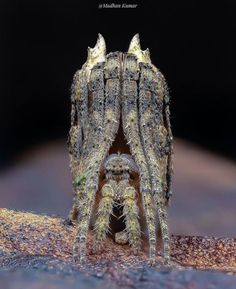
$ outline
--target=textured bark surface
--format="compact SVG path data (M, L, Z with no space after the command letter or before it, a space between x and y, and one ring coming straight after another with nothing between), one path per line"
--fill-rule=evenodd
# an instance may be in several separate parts
M56 259L72 265L72 246L75 233L75 227L71 226L67 226L63 224L63 219L10 210L4 209L0 209L0 232L1 236L0 241L0 262L2 267L7 267L16 266L24 260L35 260L36 256L43 258ZM171 236L171 246L172 268L190 267L207 270L212 269L231 272L236 272L236 239L181 236ZM121 270L129 267L138 268L147 265L147 253L144 249L138 256L132 255L129 245L118 245L111 239L107 238L104 245L104 250L98 254L92 254L93 237L92 232L89 234L88 253L88 263L84 268L87 270L97 272L103 271L104 265L110 262L115 266ZM160 255L158 258L159 268L162 263L162 259ZM79 268L79 264L74 264L73 267Z

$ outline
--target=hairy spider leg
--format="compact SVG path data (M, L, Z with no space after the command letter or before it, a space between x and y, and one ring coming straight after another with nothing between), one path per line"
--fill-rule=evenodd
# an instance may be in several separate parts
M136 253L140 250L141 246L141 232L139 220L139 210L137 204L137 193L134 187L130 186L128 180L123 180L118 188L123 190L123 214L125 218L126 230L128 237L129 243L135 253Z
M153 78L158 80L150 86L154 89L152 89L152 106L154 115L153 122L153 140L155 144L155 148L158 159L162 162L161 167L163 168L162 173L162 177L164 181L164 188L166 200L166 204L168 204L170 197L172 193L172 188L173 162L172 158L173 154L173 149L172 145L173 139L170 122L169 100L169 96L167 84L163 75L159 70L155 68L156 71L154 73Z
M114 199L115 193L114 189L115 185L111 183L115 183L115 181L111 180L110 180L102 187L101 194L101 198L98 209L97 216L98 216L95 223L94 227L95 235L94 247L94 251L98 251L101 247L102 243L105 239L107 234L108 233L110 228L109 227L110 217L113 211L113 206L115 202Z
M85 137L81 151L79 162L79 166L77 166L74 174L75 178L74 180L75 186L75 195L72 209L69 214L69 220L76 220L78 216L79 206L84 202L80 202L84 194L85 180L82 181L80 185L76 182L76 178L81 177L86 173L85 168L87 164L90 157L93 156L101 141L103 130L104 108L104 77L103 73L104 63L98 63L91 69L89 85L87 91L87 87L82 90L80 85L85 84L80 77L77 81L76 94L78 102L78 109L80 113L79 118L81 125L87 133L85 133ZM84 90L87 94L83 94Z
M82 198L87 197L84 196L86 181L87 173L86 168L88 165L89 159L95 155L95 152L101 142L103 133L104 104L104 77L103 73L104 63L100 62L95 64L91 70L90 75L88 86L88 93L86 102L87 118L83 118L83 114L80 115L81 121L86 119L87 123L82 123L86 131L81 154L79 165L77 172L77 178L83 178L80 183L81 184L76 183L77 187L74 205L72 206L72 213L74 208L79 212L81 207L83 204ZM83 102L80 102L80 107L82 114L86 108L82 109Z
M160 138L156 140L156 150L159 162L162 169L162 188L163 186L162 194L155 194L155 201L157 205L157 210L160 228L163 241L164 253L164 257L165 263L169 264L170 258L170 240L168 226L168 214L167 209L169 201L171 194L171 190L173 169L173 165L172 154L173 156L172 140L173 140L170 123L169 102L169 97L167 85L164 77L161 72L157 70L155 74L157 79L157 83L153 83L152 88L153 86L152 94L153 100L159 109L159 110L154 109L155 121L155 126L157 130L157 134Z
M84 196L85 200L81 209L81 215L79 216L77 233L74 245L74 256L75 260L79 259L81 263L85 261L86 257L86 246L87 234L91 217L96 194L98 187L100 168L115 138L119 127L120 113L120 101L119 97L120 93L120 68L119 63L120 57L120 53L109 53L107 57L106 65L104 71L106 83L105 88L105 104L104 125L103 138L98 148L90 159L88 167L88 175L86 181L86 186Z
M86 167L90 158L94 156L94 154L97 150L102 140L103 136L103 132L104 126L103 128L104 116L104 91L105 87L104 80L104 63L97 63L91 70L90 76L90 80L88 85L89 89L89 96L88 94L89 102L88 104L89 108L89 126L90 130L88 135L86 147L83 150L85 154L84 159L86 160L83 167Z
M166 145L167 131L164 125L162 113L153 113L152 108L152 97L157 94L158 81L152 66L146 63L140 63L140 69L139 98L140 128L143 144L149 167L151 178L153 194L157 203L157 210L160 228L161 230L164 247L164 258L168 263L170 256L170 244L168 228L166 204L166 191L167 183L166 185L167 154L165 153ZM163 99L159 96L158 103L162 111L163 103ZM156 129L159 139L155 141L153 137L153 132L155 133Z
M80 186L78 186L77 178L84 178L86 174L84 169L87 165L88 156L91 151L88 148L89 144L90 126L91 118L89 119L89 111L93 108L89 108L88 89L88 84L90 77L92 68L97 64L105 62L106 46L104 38L99 34L95 47L93 48L88 47L88 54L87 59L82 68L76 72L73 80L72 89L72 94L71 98L72 102L72 108L71 113L72 119L75 117L77 124L76 128L71 128L70 132L70 136L71 142L69 140L69 148L71 143L75 142L74 143L78 144L77 149L70 159L72 176L75 194L74 203L71 211L69 217L76 219L78 214L77 209L78 211L76 202L81 198L83 194L83 190L84 180L82 181ZM77 109L77 114L74 114L75 108ZM95 75L94 79L100 78Z
M124 61L123 75L122 112L122 117L123 127L124 133L130 147L131 153L134 157L136 163L139 168L140 176L140 192L142 197L147 226L149 246L149 258L151 263L155 263L156 247L156 238L154 220L154 209L153 202L151 196L151 187L149 173L148 168L144 154L139 131L139 121L137 101L137 81L139 76L137 62L135 56L131 56L132 60L132 64L129 64L129 60L127 58L128 54Z
M168 206L170 198L172 194L172 187L173 165L173 139L170 122L169 100L169 96L168 89L166 82L163 75L158 71L158 91L160 95L163 100L163 113L160 115L163 115L163 119L161 119L161 125L166 128L165 140L163 142L161 148L161 158L164 163L162 161L163 169L166 169L165 173L166 181L164 189L165 205L164 201L160 202L157 197L157 208L163 241L164 251L164 261L168 264L170 260L170 245L168 224L167 220L168 220L167 206ZM162 136L164 140L164 135L162 135Z
M86 135L86 126L88 122L88 98L87 81L86 76L83 70L78 70L75 74L73 80L71 91L71 127L69 132L68 145L69 149L70 165L75 195L73 200L73 204L72 208L69 213L68 219L69 221L76 220L78 216L78 201L82 195L82 190L77 186L76 182L76 178L79 174L79 170L80 158L83 151L84 144L84 140Z
M140 123L139 123L142 142L144 149L145 155L148 163L151 179L152 189L160 193L162 192L162 177L160 164L158 162L158 157L155 150L155 144L153 140L153 128L156 123L153 123L154 117L152 109L152 94L153 74L150 65L146 63L140 63L140 71L139 94L139 113Z
M92 48L88 47L88 52L87 59L80 71L79 83L78 81L77 86L77 92L78 108L80 112L79 117L82 124L83 132L82 138L83 142L82 151L79 162L79 168L77 174L78 177L85 174L85 169L87 168L89 159L91 155L91 148L90 144L92 143L91 137L94 133L94 129L93 125L94 121L94 117L98 117L103 114L104 107L103 103L100 107L96 105L102 99L100 98L104 99L103 67L105 60L106 50L106 46L105 41L101 34L98 34L96 45ZM87 94L83 94L83 89L87 90Z

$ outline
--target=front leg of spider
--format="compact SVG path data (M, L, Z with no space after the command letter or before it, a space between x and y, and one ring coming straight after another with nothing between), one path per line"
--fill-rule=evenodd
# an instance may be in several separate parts
M152 186L150 176L150 171L146 155L146 151L140 133L140 125L138 107L138 89L137 82L139 79L139 68L138 57L133 54L132 52L137 50L136 44L132 41L128 52L124 61L123 80L123 105L122 109L123 121L123 129L132 154L138 166L140 175L140 192L142 196L144 211L146 219L147 230L149 245L149 259L151 264L155 264L156 258L156 234L155 213L155 209L152 194Z
M169 235L167 221L167 212L165 204L166 180L166 171L162 169L166 167L166 157L163 158L161 149L157 145L163 141L161 138L161 133L166 135L166 130L163 126L162 121L163 116L159 114L159 118L156 122L152 109L152 96L156 93L155 88L158 84L152 66L149 64L140 63L140 69L139 96L140 127L144 150L147 160L149 168L152 187L152 195L156 201L156 207L163 241L164 251L164 260L168 264L170 251L169 246ZM159 130L159 139L155 141L153 138L153 131L154 133L157 126Z
M71 126L68 141L71 173L75 196L74 197L73 206L68 217L68 222L77 221L79 211L80 201L84 193L84 182L81 186L78 181L78 178L84 178L89 153L93 156L94 149L91 151L89 144L92 143L91 137L93 128L94 112L93 106L89 105L89 97L92 93L89 94L88 83L90 80L92 83L97 81L99 77L99 70L95 70L91 72L92 68L98 63L102 63L105 61L106 47L103 37L99 35L97 42L94 48L88 48L88 56L86 61L82 68L75 73L71 89ZM95 101L101 95L101 89L103 95L103 79L99 78L100 83L99 87L94 94ZM100 116L100 123L103 118L103 107L102 105L98 115Z
M143 197L144 201L144 205L148 210L146 214L147 227L149 232L150 262L155 264L156 230L157 223L153 211L157 212L163 241L164 253L164 260L167 265L170 259L170 242L167 218L167 210L166 206L171 184L172 164L171 130L170 127L168 105L165 105L166 97L163 92L166 90L166 84L164 78L160 72L151 62L148 49L142 52L138 35L135 35L131 42L128 52L135 55L137 58L139 74L138 105L138 124L140 131L140 136L143 153L147 164L151 189L151 193L145 193ZM153 203L156 203L153 208Z
M100 139L96 140L99 144L95 150L93 155L89 156L90 160L88 163L88 170L89 172L86 180L84 196L83 207L80 207L81 212L79 213L78 226L74 247L74 258L82 263L86 260L86 247L87 235L91 217L93 210L95 198L98 188L100 169L103 162L114 140L118 130L120 115L120 103L119 99L120 89L119 81L120 74L119 70L120 58L120 53L111 53L106 56L106 62L104 70L104 77L106 81L105 91L104 100L105 98L104 109L103 132L99 135Z

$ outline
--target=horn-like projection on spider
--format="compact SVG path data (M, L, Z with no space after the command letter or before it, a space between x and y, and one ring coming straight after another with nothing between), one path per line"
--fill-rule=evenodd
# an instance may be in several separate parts
M69 222L76 222L77 228L77 233L74 243L74 259L84 263L86 259L86 251L87 233L91 227L94 231L94 252L100 250L107 236L112 234L117 241L118 235L122 234L135 253L142 249L142 239L147 239L149 246L149 258L151 263L155 265L158 229L160 230L163 242L164 259L167 264L170 259L170 241L167 218L167 210L169 199L171 195L172 171L172 136L169 117L169 96L166 82L162 74L151 62L149 50L141 50L139 36L138 34L134 36L126 53L120 52L113 52L106 54L106 45L103 37L99 34L97 42L94 48L88 48L88 57L86 63L75 74L72 87L71 104L71 126L68 140L70 159L70 165L75 193L73 206L69 216ZM124 141L129 149L128 153L110 153L111 149L116 141L119 128L122 130ZM113 227L114 219L124 223L117 232Z

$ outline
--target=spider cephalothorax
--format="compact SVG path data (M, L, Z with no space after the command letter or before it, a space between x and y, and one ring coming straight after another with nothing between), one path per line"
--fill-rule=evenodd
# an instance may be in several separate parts
M95 226L95 234L94 249L98 248L105 237L109 226L109 219L114 203L118 201L118 196L124 201L128 199L132 201L133 207L124 206L124 215L126 219L126 229L129 236L129 242L135 248L140 248L141 240L138 218L139 214L137 207L134 187L128 183L131 170L137 171L139 178L139 195L142 201L142 210L146 219L147 237L149 244L149 256L151 263L156 261L157 227L158 223L162 234L164 249L164 258L168 263L170 256L170 244L167 220L167 206L171 191L172 167L172 136L169 118L169 97L166 82L160 71L152 64L148 50L142 51L140 47L139 36L135 35L131 42L127 53L117 52L106 54L106 48L104 38L100 34L95 48L88 48L88 59L81 69L76 72L72 87L72 96L71 125L69 140L70 164L75 190L74 204L69 216L70 220L78 220L77 234L74 247L74 257L82 262L86 256L86 241L92 215L96 209L95 203L96 195L100 198ZM129 148L130 157L115 154L109 157L109 153L115 146L117 133L120 126L123 132L125 145ZM137 232L128 228L127 221L132 214L132 221L136 222ZM101 170L105 168L106 172L106 183L100 188ZM117 185L119 189L118 195L113 192ZM124 182L124 188L120 187Z
M131 155L125 154L120 154L119 152L116 154L112 154L107 157L104 162L103 166L105 171L106 179L108 180L113 179L111 180L119 181L123 179L129 179L131 174L138 173L138 168Z

